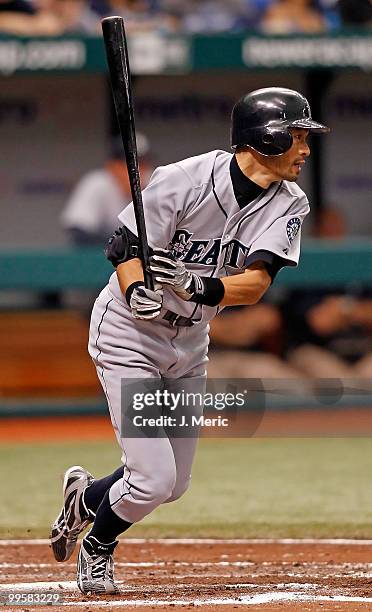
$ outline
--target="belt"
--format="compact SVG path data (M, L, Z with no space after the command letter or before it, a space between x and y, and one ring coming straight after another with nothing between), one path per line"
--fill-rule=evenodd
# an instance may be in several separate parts
M176 327L189 327L193 325L195 325L194 324L193 320L189 317L182 316L169 310L168 310L163 317L166 321L168 321L171 326Z

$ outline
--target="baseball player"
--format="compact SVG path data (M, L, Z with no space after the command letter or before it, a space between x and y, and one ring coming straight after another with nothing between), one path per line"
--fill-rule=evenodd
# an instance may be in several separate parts
M107 241L117 225L117 216L126 204L131 201L129 180L123 159L123 148L121 140L118 136L113 141L110 154L103 167L89 172L80 179L71 194L61 216L62 225L72 243L78 246L102 245ZM143 185L147 185L153 169L150 160L150 145L145 135L138 132L136 140L140 171Z
M232 111L232 154L219 149L156 169L143 194L143 199L151 256L151 268L155 284L154 291L144 287L133 205L129 204L119 216L121 225L109 242L106 254L117 269L95 302L91 319L89 351L106 395L113 427L122 450L122 466L109 476L97 480L81 466L75 466L66 471L63 487L64 506L52 527L51 544L56 561L66 561L72 554L79 534L92 522L92 528L82 541L78 558L77 583L83 593L114 593L118 590L113 578L113 555L118 536L161 504L177 500L187 490L197 441L195 436L130 437L121 426L121 395L131 378L161 381L167 389L180 389L180 381L194 381L205 378L208 338L208 321L225 306L256 304L268 289L281 267L298 265L301 225L309 210L308 198L296 183L310 151L307 142L308 132L329 132L328 128L314 121L306 98L296 91L280 88L265 88L250 93L239 100Z

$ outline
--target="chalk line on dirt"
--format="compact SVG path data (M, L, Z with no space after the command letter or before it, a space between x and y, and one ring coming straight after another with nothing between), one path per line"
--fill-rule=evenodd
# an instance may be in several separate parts
M212 605L219 606L248 606L269 604L275 602L293 601L300 602L325 602L372 603L372 598L368 598L348 596L314 596L301 593L275 592L270 592L266 593L253 595L242 595L238 597L220 597L206 598L158 599L154 598L131 600L121 600L111 598L107 601L103 600L76 601L68 600L58 606L81 607L106 607L111 608L116 607L120 608L131 607L166 607L171 604L174 607L184 606L192 604L197 607L208 606ZM46 583L35 583L38 584L48 584Z
M220 544L243 545L339 545L372 546L372 539L362 539L328 538L321 539L313 538L258 538L254 539L192 538L127 538L120 541L129 545L144 545L148 544L171 545L207 545ZM17 545L27 546L28 545L50 545L49 539L0 539L0 546Z

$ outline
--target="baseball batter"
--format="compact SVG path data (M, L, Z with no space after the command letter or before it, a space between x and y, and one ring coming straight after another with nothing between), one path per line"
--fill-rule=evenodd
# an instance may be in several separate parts
M149 242L152 251L151 266L155 287L152 291L144 286L133 206L129 204L119 216L120 227L111 239L106 251L116 270L95 302L91 320L89 350L107 398L112 423L122 450L122 466L109 476L97 480L81 466L71 467L65 474L63 489L64 504L52 528L51 545L57 561L67 561L73 552L80 532L93 523L80 548L77 573L78 586L83 593L116 593L113 572L113 555L118 536L161 504L178 499L188 488L197 437L173 437L171 433L158 437L129 437L122 425L122 392L133 378L159 380L170 391L181 390L186 382L205 378L208 341L208 322L225 306L255 304L264 295L282 266L296 266L299 260L301 225L309 210L308 199L296 182L310 152L307 140L309 132L329 132L328 128L314 121L307 100L298 92L280 88L264 88L245 95L233 108L231 129L233 154L220 150L213 151L156 169L142 196Z

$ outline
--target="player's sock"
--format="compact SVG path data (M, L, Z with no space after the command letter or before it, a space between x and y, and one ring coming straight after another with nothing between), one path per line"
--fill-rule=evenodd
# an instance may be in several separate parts
M106 491L102 501L97 510L93 525L89 535L91 535L101 542L106 544L111 543L122 533L128 529L133 524L121 519L111 508L109 497L109 491Z
M95 514L99 506L102 501L105 494L117 480L123 478L124 466L122 466L111 474L107 476L100 479L96 480L84 491L83 498L86 507Z

